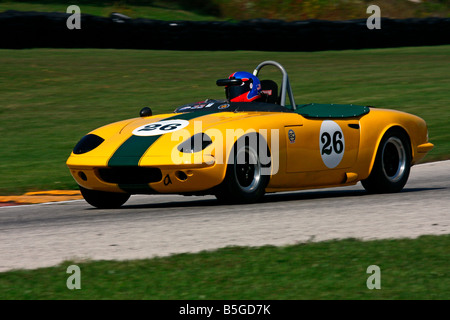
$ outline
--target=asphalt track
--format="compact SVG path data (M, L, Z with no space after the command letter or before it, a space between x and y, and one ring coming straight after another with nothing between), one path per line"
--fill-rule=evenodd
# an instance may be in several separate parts
M185 252L195 252L229 246L287 245L302 242L346 238L356 238L364 240L387 238L412 238L427 234L450 234L450 160L413 166L408 184L402 192L396 194L368 195L359 183L350 187L271 194L267 195L262 203L246 205L220 205L214 197L152 196L134 196L119 210L97 210L82 200L34 205L26 205L0 208L0 272L15 269L31 269L55 265L65 260L77 261L94 260L118 260L153 257Z

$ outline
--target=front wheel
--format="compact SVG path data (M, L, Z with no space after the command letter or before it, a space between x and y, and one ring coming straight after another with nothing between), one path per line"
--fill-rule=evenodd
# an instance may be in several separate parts
M398 192L402 190L408 179L411 165L411 154L408 136L403 131L396 129L392 129L386 133L382 140L378 149L375 162L371 173L366 180L361 181L364 188L371 193L389 193Z
M109 209L118 208L124 204L130 197L130 194L124 193L117 193L92 190L87 189L79 186L81 193L86 201L91 205L97 208L102 209Z
M264 196L266 187L269 181L270 177L264 169L268 168L261 163L257 150L246 144L240 148L234 153L234 162L228 165L225 179L218 190L215 194L219 201L230 203L250 203L258 201Z

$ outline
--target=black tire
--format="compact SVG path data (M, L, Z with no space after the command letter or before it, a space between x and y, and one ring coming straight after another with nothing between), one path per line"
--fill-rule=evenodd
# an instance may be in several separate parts
M102 209L112 209L121 207L130 197L130 194L124 193L116 193L108 192L93 190L86 189L80 186L80 190L85 200L91 205L97 208Z
M218 200L224 203L253 203L258 201L265 195L265 189L268 184L270 177L264 169L270 170L270 164L262 164L257 150L246 142L241 147L238 142L233 149L234 156L232 163L228 164L225 178L221 185L217 188L215 195Z
M406 133L402 130L394 128L388 131L383 138L378 149L375 162L369 177L361 182L364 188L370 193L393 193L401 191L407 182L410 173L411 161L411 149L409 143L409 139Z

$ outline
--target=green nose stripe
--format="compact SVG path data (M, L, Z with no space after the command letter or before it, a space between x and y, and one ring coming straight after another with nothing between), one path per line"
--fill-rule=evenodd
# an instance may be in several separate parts
M108 161L108 167L129 166L138 166L139 162L141 158L145 153L152 145L156 141L161 137L161 135L151 136L137 136L133 135L125 141L116 151ZM209 114L217 112L217 110L206 110L208 111L201 110L203 111L198 111L179 114L175 116L164 119L162 120L173 120L177 119L184 120L191 120Z
M108 163L108 167L127 166L138 166L141 157L146 151L161 135L148 137L136 136L133 135L122 144L116 151L110 159Z

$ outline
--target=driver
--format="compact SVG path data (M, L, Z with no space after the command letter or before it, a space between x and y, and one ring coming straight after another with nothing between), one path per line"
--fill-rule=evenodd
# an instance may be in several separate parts
M257 77L252 74L248 72L243 71L239 71L230 75L228 79L233 79L240 80L243 82L239 85L229 85L225 86L226 98L231 102L249 102L256 101L262 98L261 85L260 81Z

